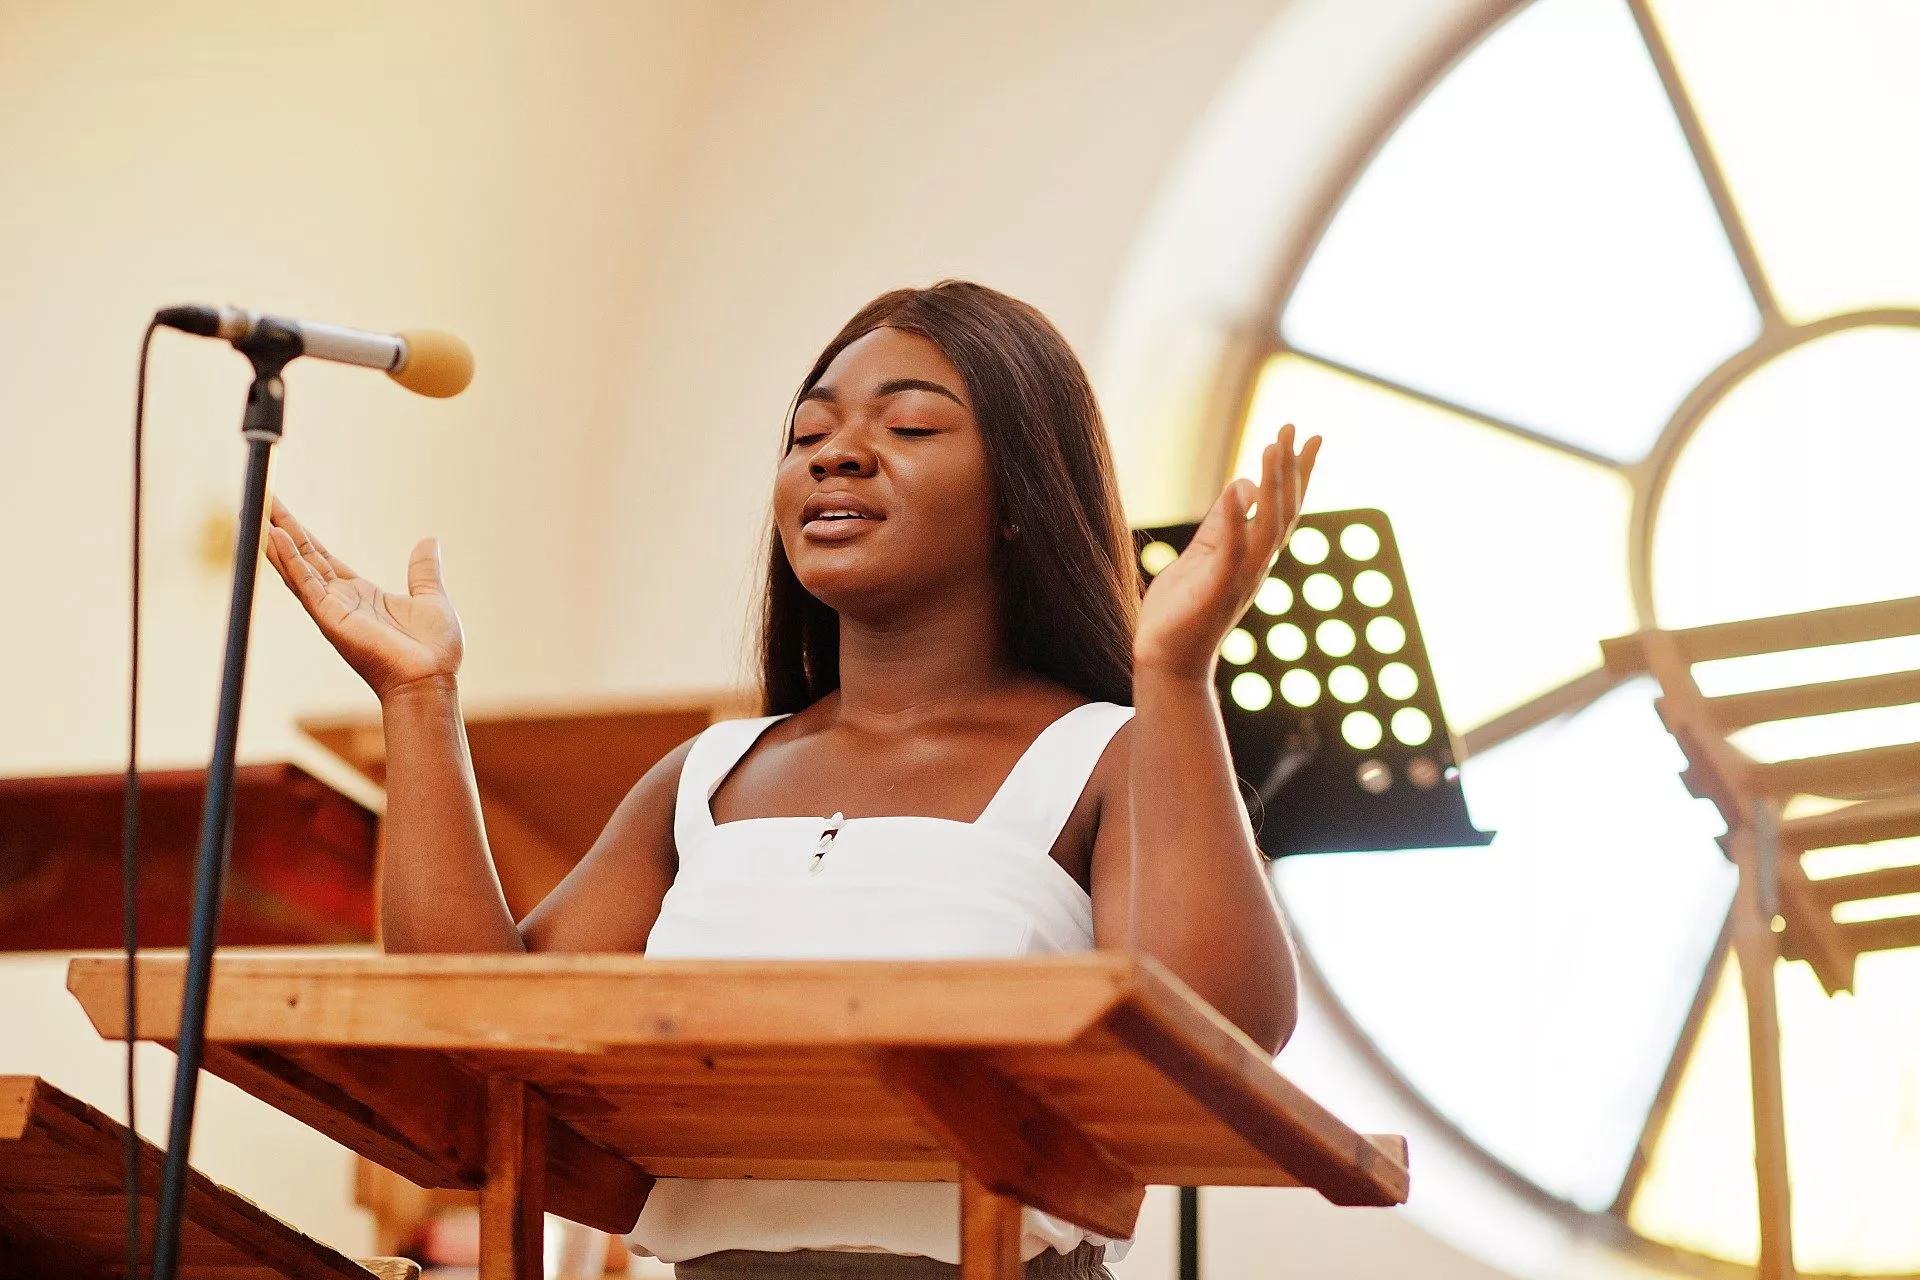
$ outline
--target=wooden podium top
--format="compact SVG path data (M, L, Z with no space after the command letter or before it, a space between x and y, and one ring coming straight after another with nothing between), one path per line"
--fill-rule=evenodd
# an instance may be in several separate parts
M1403 1139L1357 1134L1287 1080L1262 1051L1151 958L1104 951L1077 955L962 961L692 961L623 956L216 958L204 1066L423 1186L479 1187L483 1175L488 1079L530 1083L548 1107L545 1188L549 1210L605 1231L630 1230L653 1176L951 1181L966 1173L1090 1229L1128 1236L1145 1184L1310 1186L1340 1205L1404 1203L1409 1180ZM142 959L137 1035L162 1042L176 1038L185 964L177 958ZM74 960L68 985L103 1036L123 1034L121 959Z

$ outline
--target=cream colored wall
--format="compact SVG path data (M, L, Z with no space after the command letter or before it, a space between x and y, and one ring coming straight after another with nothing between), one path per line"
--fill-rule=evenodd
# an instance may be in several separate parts
M7 566L0 601L0 773L113 768L123 752L128 445L137 342L147 314L170 301L222 301L347 325L452 328L476 348L479 374L467 395L445 404L413 398L373 373L314 364L293 370L276 486L334 547L368 574L396 583L415 538L438 533L471 640L466 684L474 699L498 700L592 687L593 604L604 582L586 502L615 429L607 399L613 336L628 312L633 264L653 245L688 100L708 68L731 15L701 4L443 5L330 4L322 8L131 3L0 4L0 542ZM219 345L164 334L156 343L150 401L144 740L149 763L200 763L208 749L228 586L226 566L204 567L195 548L203 522L234 510L239 488L245 362ZM369 1227L348 1201L350 1160L341 1149L217 1082L205 1087L195 1158L269 1208L344 1248L366 1249ZM253 759L293 750L292 715L371 703L275 580L262 581L241 747ZM63 991L56 958L0 961L0 1071L38 1072L119 1115L118 1051L97 1041ZM164 1133L169 1055L154 1050L143 1078L143 1130Z
M812 355L851 310L881 289L958 274L1028 298L1056 320L1106 389L1119 371L1100 366L1117 290L1169 170L1225 80L1288 0L1209 0L1172 9L1160 0L1065 3L582 3L332 8L328 16L174 5L0 7L0 488L0 533L13 548L9 623L0 637L0 771L112 766L120 744L126 426L136 328L158 302L221 299L344 323L445 325L474 342L481 374L466 398L443 405L414 400L357 370L299 369L278 482L283 494L359 567L392 579L414 537L437 532L469 634L472 699L715 684L737 676L781 411ZM155 367L150 505L148 758L193 763L206 751L225 579L195 561L198 524L234 503L243 364L213 345L164 337ZM1498 1276L1426 1235L1404 1213L1340 1211L1285 1191L1212 1191L1207 1198L1208 1275ZM350 1249L367 1243L339 1150L218 1086L207 1089L199 1152L214 1172L295 1222ZM258 613L246 746L255 757L287 751L292 714L367 702L271 581ZM0 963L0 1009L32 1009L28 1039L0 1049L0 1070L40 1070L109 1110L118 1110L117 1055L78 1023L51 960ZM1172 1193L1155 1189L1122 1280L1173 1276ZM1151 493L1151 420L1122 410L1116 441L1127 494ZM1389 1128L1397 1117L1366 1095L1353 1098L1356 1122ZM145 1117L163 1116L164 1073L147 1074ZM1332 1090L1352 1074L1332 1057L1309 1088ZM256 161L266 197L250 201Z
M612 684L639 689L711 683L736 676L783 411L814 354L858 306L885 289L959 275L995 286L1040 306L1091 363L1110 299L1140 221L1177 149L1243 51L1279 6L1277 0L1213 0L1171 8L1160 0L1036 4L1015 0L950 5L832 1L828 3L756 3L704 101L686 114L696 138L638 291L626 347L618 447L609 453L601 536L615 588L601 597L597 667Z
M608 360L629 309L630 270L654 245L671 158L684 136L679 108L701 78L727 14L701 5L572 4L561 21L541 5L327 5L322 12L250 5L0 4L0 414L4 414L0 538L9 549L5 662L0 664L0 770L111 765L122 746L128 428L137 340L146 314L167 301L224 301L346 325L452 328L476 348L479 374L467 395L446 403L412 397L370 372L317 364L295 367L275 483L290 502L362 572L396 583L414 539L438 533L471 640L466 684L478 698L503 698L590 687L591 613L602 580L584 504L616 429L607 409ZM235 508L243 455L237 429L246 365L224 346L164 333L156 344L150 402L146 745L150 759L192 761L206 754L227 592L225 568L205 569L195 554L202 521ZM285 750L291 713L319 706L367 706L362 686L323 646L277 582L263 583L242 749L255 756Z

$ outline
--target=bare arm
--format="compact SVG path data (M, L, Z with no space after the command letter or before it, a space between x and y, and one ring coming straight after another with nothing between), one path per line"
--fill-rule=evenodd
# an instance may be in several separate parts
M505 901L487 843L455 680L449 676L421 679L392 689L381 699L387 763L387 809L384 821L379 897L382 949L393 954L515 952L526 950Z
M1296 456L1292 423L1262 453L1261 478L1231 481L1177 559L1155 576L1144 598L1134 641L1133 689L1136 713L1128 727L1128 762L1122 778L1108 780L1095 849L1096 942L1128 947L1156 956L1260 1045L1275 1053L1291 1034L1297 1017L1297 969L1264 863L1241 805L1213 679L1221 641L1242 616L1297 520L1321 442L1315 436Z
M1091 870L1097 947L1140 951L1153 956L1270 1054L1277 1053L1291 1035L1297 1019L1297 978L1292 947L1235 784L1227 741L1212 687L1168 686L1151 679L1135 679L1136 716L1118 733L1098 771L1105 779Z

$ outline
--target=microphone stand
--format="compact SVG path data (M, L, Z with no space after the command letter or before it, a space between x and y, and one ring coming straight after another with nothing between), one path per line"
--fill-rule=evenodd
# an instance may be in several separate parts
M177 1068L154 1239L153 1280L174 1280L179 1260L181 1221L199 1072L202 1058L212 958L230 849L237 735L271 453L283 430L285 387L281 375L286 364L304 352L300 332L269 318L263 318L252 335L234 345L251 361L255 375L248 392L241 428L247 449L219 703L199 839L184 994L176 1044Z

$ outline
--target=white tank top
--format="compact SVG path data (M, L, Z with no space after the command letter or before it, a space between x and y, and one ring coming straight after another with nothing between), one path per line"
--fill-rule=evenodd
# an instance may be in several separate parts
M680 958L947 959L1093 950L1092 899L1050 853L1108 742L1134 709L1093 701L1068 711L1038 734L975 822L912 815L847 818L814 870L816 848L830 816L761 817L714 823L709 797L776 716L716 722L697 736L685 759L676 799L675 835L680 865L644 948L648 956ZM951 1182L659 1179L626 1241L632 1251L673 1263L723 1249L778 1251L820 1249L919 1255L958 1262L958 1190ZM1098 1235L1030 1207L1025 1210L1020 1256L1028 1260L1049 1247L1068 1253L1083 1239L1108 1246L1107 1261L1119 1261L1131 1243Z

